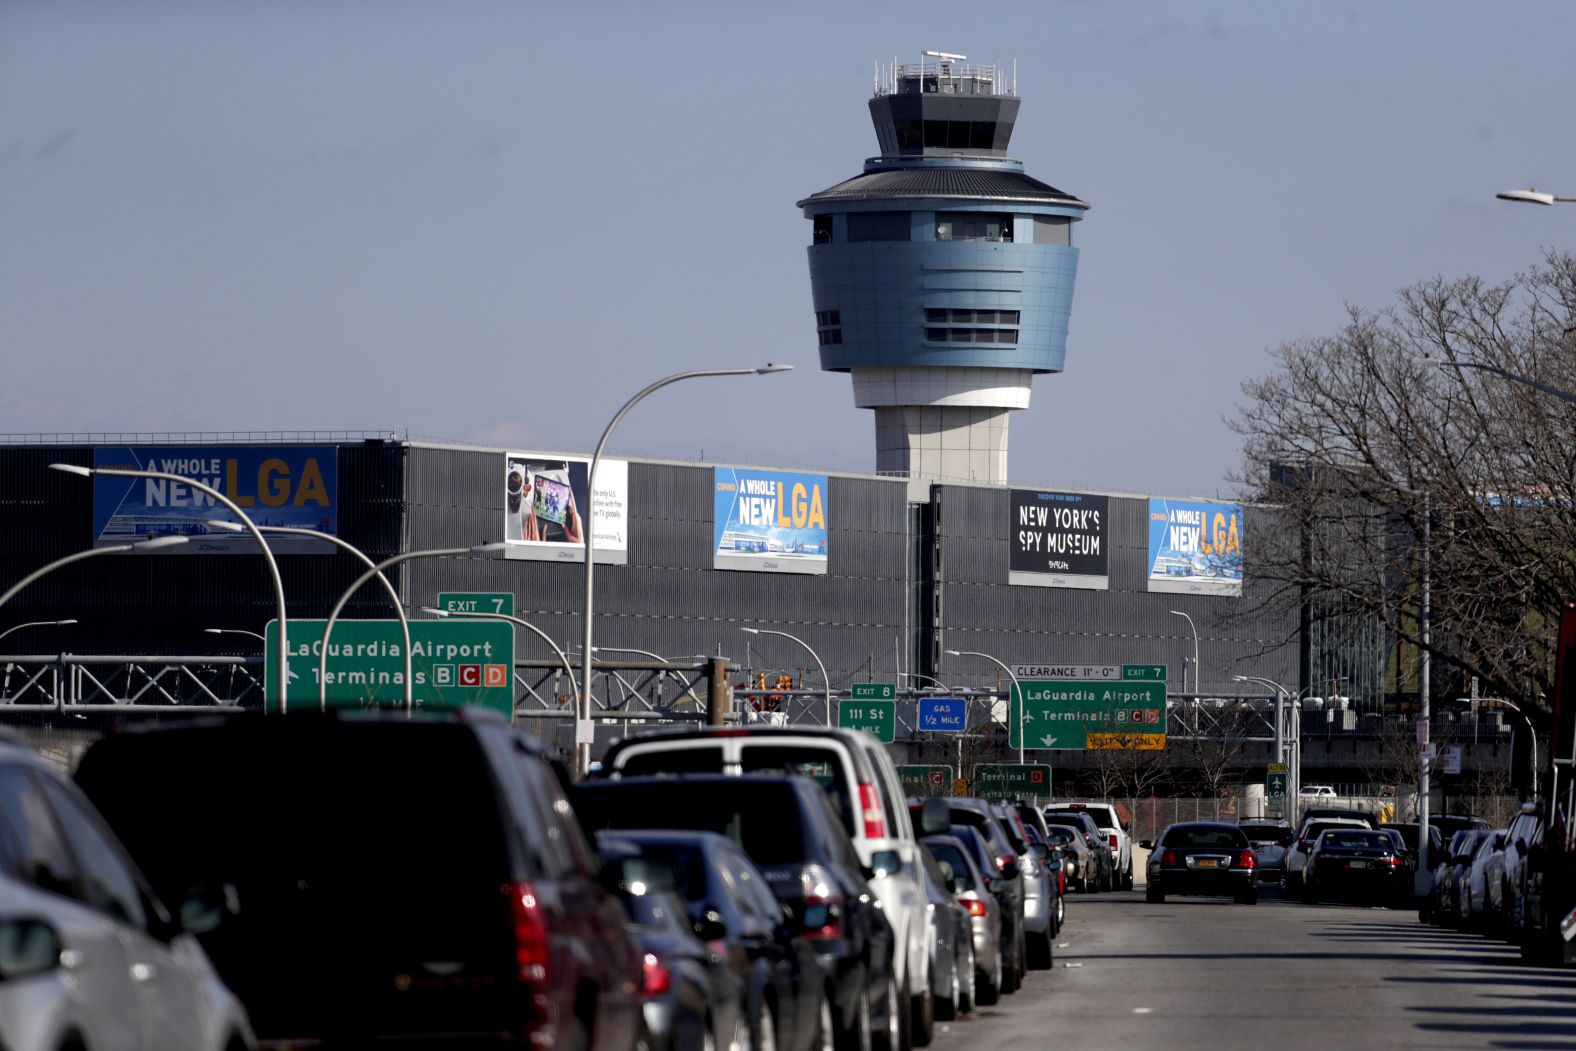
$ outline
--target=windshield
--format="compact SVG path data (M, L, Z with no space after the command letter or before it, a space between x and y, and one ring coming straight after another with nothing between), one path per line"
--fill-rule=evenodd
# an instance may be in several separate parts
M747 774L795 774L808 777L820 784L826 791L847 832L852 833L855 827L854 799L845 772L845 766L840 749L811 745L797 745L785 746L748 742L741 750L741 771Z
M722 833L737 842L758 865L801 864L809 858L795 791L790 784L740 779L723 789L713 780L701 781L594 782L580 786L576 808L586 829L666 829L675 827Z
M976 890L970 867L960 846L947 843L925 842L924 847L938 863L950 866L956 892Z
M1249 846L1248 841L1241 831L1233 827L1209 826L1175 826L1167 830L1162 845L1169 847L1199 847L1244 848Z
M1318 842L1322 848L1349 849L1374 849L1391 850L1394 844L1390 837L1382 832L1332 830L1324 834Z
M1262 842L1277 842L1286 833L1291 831L1284 826L1269 824L1241 824L1240 828L1250 841L1257 843Z

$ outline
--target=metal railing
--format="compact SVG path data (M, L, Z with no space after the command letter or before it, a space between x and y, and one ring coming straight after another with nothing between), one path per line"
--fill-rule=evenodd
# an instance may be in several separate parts
M196 708L238 711L248 706L257 707L262 703L261 662L229 656L104 656L61 654L0 656L0 709L24 710L142 711Z

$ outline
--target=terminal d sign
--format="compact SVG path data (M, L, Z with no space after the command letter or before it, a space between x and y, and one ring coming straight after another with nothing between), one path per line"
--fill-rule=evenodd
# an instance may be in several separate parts
M410 621L413 701L416 706L450 708L474 704L497 710L507 718L513 715L514 697L512 681L514 626L508 622L485 620L461 621ZM405 706L405 659L403 637L398 620L361 620L335 622L326 665L327 701L333 707L396 709ZM324 620L292 620L288 622L289 706L291 710L317 709L319 702L319 665L322 648ZM268 622L264 655L265 712L277 712L278 621Z
M1166 683L1159 681L1069 681L1020 679L1021 696L1015 691L1008 722L1010 747L1019 748L1019 716L1021 703L1024 747L1048 749L1160 749L1165 747L1166 715Z

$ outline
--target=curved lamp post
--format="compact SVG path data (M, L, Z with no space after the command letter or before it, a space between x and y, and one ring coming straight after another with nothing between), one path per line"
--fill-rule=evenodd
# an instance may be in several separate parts
M326 667L331 633L340 613L351 597L362 585L388 568L410 561L423 558L501 552L506 546L502 541L461 548L429 549L403 553L375 564L355 580L339 598L325 623L320 648L318 669L320 710L327 710ZM410 648L407 641L406 652L406 698L407 714L413 712L413 695L410 678Z
M1194 674L1194 695L1202 695L1201 683L1202 681L1199 660L1199 637L1193 619L1185 612L1170 610L1170 614L1183 617L1189 624L1194 640L1194 658L1193 662ZM1184 675L1184 693L1186 689L1186 679Z
M279 690L278 698L281 712L287 709L288 678L287 613L283 586L277 563L261 532L252 520L236 502L218 490L196 479L167 472L125 468L90 468L67 464L56 463L48 466L54 469L89 477L99 474L107 476L137 478L171 481L186 485L210 496L230 510L252 534L266 563L274 586L276 601L276 616L279 626L278 652Z
M1018 678L1009 666L993 656L979 651L959 651L950 649L945 651L950 656L975 656L991 661L1008 674L1013 686L1013 693L1016 697L1019 705L1018 726L1019 745L1018 749L1020 766L1024 763L1025 737L1025 704Z
M204 633L219 635L229 634L238 635L244 635L266 643L266 639L264 635L245 629L233 629L215 628L212 627L203 629Z
M1497 193L1496 198L1509 201L1550 206L1557 202L1576 202L1576 196L1552 194L1540 191L1535 187L1525 190L1515 189Z
M154 537L146 540L112 545L90 549L72 554L51 562L29 574L0 596L0 606L4 606L10 599L34 581L57 569L76 562L95 557L132 552L138 553L166 548L186 543L188 537L170 535ZM76 623L73 621L61 621L56 623Z
M825 667L818 655L810 646L801 639L786 632L776 630L741 627L740 631L754 635L768 635L786 638L800 645L812 656L821 672L826 709L826 724L829 728L834 725L832 718L832 701L829 680Z
M691 370L667 376L645 387L628 400L615 414L606 426L596 447L588 469L588 498L590 505L583 520L585 551L583 626L581 692L576 719L577 771L582 777L589 772L591 739L583 739L590 730L591 694L593 649L594 559L596 484L597 469L608 440L616 426L632 407L648 395L664 387L683 380L694 378L778 373L792 370L793 366L768 363L765 367Z
M1491 373L1519 384L1533 388L1567 402L1576 402L1576 393L1558 388L1483 362L1457 360L1421 356L1412 358L1413 363L1443 368L1464 369L1475 369Z
M460 619L484 619L505 621L533 632L550 646L559 658L569 678L571 687L571 695L578 698L578 689L572 665L567 655L550 636L537 626L519 617L500 613L480 612L457 613L432 607L422 607L422 611L443 618L456 617Z
M15 625L0 632L0 640L11 633L30 627L75 625L78 621L74 619L61 619L63 620L39 621L27 622Z
M405 649L405 703L408 711L413 709L413 686L411 640L408 618L399 595L385 574L378 570L373 560L358 548L337 536L306 528L263 525L258 527L265 534L295 535L326 541L349 553L369 569L373 569L392 602L401 626L402 638ZM245 528L236 523L215 521L209 525L228 531L239 532Z

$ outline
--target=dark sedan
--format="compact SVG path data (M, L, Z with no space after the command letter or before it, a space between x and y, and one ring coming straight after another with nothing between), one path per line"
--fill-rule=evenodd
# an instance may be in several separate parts
M738 843L760 870L777 899L790 908L794 927L813 943L833 1011L838 1046L870 1048L875 1003L883 1003L882 1021L897 1001L893 962L894 934L869 888L868 876L826 792L814 781L804 776L704 775L676 777L625 777L615 781L586 781L576 787L575 808L587 830L682 828L721 833Z
M693 830L602 831L596 835L605 855L613 847L627 847L645 860L662 864L655 878L663 880L684 900L692 928L739 980L745 1036L742 1046L771 1046L780 1051L811 1051L819 1031L832 1032L830 1007L823 994L819 968L812 943L785 925L788 914L772 893L763 874L738 845L723 835ZM769 1042L758 1037L776 1017Z
M1168 895L1229 896L1241 904L1256 904L1258 897L1256 857L1246 836L1237 825L1209 822L1188 822L1169 825L1162 833L1158 843L1144 842L1140 846L1151 850L1147 872L1146 901L1163 903Z
M1315 903L1322 899L1347 898L1378 904L1394 904L1404 900L1411 892L1410 868L1403 855L1404 848L1398 846L1393 838L1381 830L1352 829L1330 829L1321 834L1314 846L1305 869L1302 891L1306 902Z

